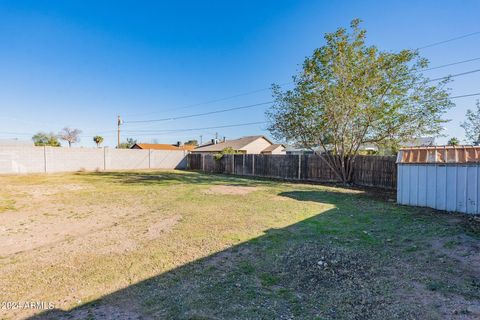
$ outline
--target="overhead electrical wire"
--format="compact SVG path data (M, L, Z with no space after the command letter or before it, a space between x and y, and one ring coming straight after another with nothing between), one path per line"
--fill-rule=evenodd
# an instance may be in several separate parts
M156 119L142 120L138 120L124 121L125 124L134 123L145 123L160 122L176 120L197 117L227 112L255 107L274 103L274 100L265 102L243 106L229 108L212 111L194 114L164 118ZM476 69L465 72L450 75L433 79L430 79L426 82L430 82L448 79L456 77L470 74L480 72L480 69Z
M432 47L450 42L455 41L469 37L475 35L479 35L480 33L480 31L476 31L478 32L474 32L466 34L460 36L445 40L429 44L417 48L417 50L420 50Z
M130 133L139 133L160 134L165 134L177 132L192 131L201 130L214 129L232 127L250 125L259 124L263 124L267 123L266 121L262 121L260 122L254 122L241 124L237 124L220 126L209 127L199 128L175 129L152 130L126 130L123 132ZM478 93L467 94L448 97L447 99L455 99L474 96L480 96L480 92L476 92Z
M133 123L148 122L161 121L174 120L199 116L218 113L226 112L235 110L251 108L255 106L270 104L274 102L272 101L262 103L245 106L236 107L197 114L160 119L148 120L137 120L125 122L126 123ZM224 101L272 89L269 87L259 89L224 97L188 105L181 107L169 109L163 111L176 110ZM476 35L480 35L480 31L477 31L441 41L436 42L419 47L415 50L420 50L459 40ZM427 71L470 62L480 60L480 57L459 61L425 69L421 71ZM428 80L431 81L436 81L445 79L469 74L479 72L479 69L469 71L438 78ZM254 123L232 125L217 127L208 127L207 129L221 128L263 123L261 122L252 122ZM480 95L480 93L473 93L464 95L449 97L452 99L475 96ZM0 132L0 134L30 135L32 133L4 132ZM280 84L281 85L286 85L291 84L294 82L292 81ZM194 129L185 129L188 130L203 130L200 128L196 128ZM109 132L116 131L113 130Z
M429 79L428 82L437 81L446 79L456 77L461 76L478 72L480 72L480 69L474 69L476 70L471 70L466 72L450 75L438 78L433 79Z
M126 130L122 132L132 133L131 136L139 136L133 133L145 133L140 136L145 136L156 134L167 134L177 132L183 132L204 130L215 129L244 126L260 124L266 124L266 121L258 121L260 122L255 122L236 124L198 128L171 129L157 130ZM476 96L480 96L480 92L475 93L453 96L449 97L449 99L455 99ZM18 132L4 132L0 131L0 134L28 135L32 135L32 133ZM80 137L90 137L94 135L94 134L90 135L83 135ZM117 130L112 130L108 131L101 131L106 133L109 132L114 132Z
M474 61L480 60L480 57L476 57L478 58L475 58L459 61L442 65L434 67L432 67L421 70L419 71L428 71L438 69L455 65L466 63Z
M247 126L261 124L266 124L266 121L261 121L257 122L253 122L236 124L223 125L219 126L215 126L196 128L173 129L157 130L153 131L149 130L124 130L123 132L128 134L128 136L145 136L158 135L174 133L196 131L214 129L219 129L235 127Z
M254 94L260 92L266 91L271 89L271 87L267 87L258 89L220 98L192 104L181 107L167 109L162 111L162 112L189 108L228 100L243 96ZM480 34L480 30L472 33L465 34L452 38L445 40L432 43L419 47L413 50L420 50L432 47L451 42L463 39L472 36ZM463 63L479 60L480 58L473 59L467 60L445 65L432 68L428 68L423 71L426 71L436 69L453 65ZM153 114L159 112L149 112L151 113L137 114L129 115L131 116L135 116ZM291 84L294 82L291 81L280 84L280 86Z
M267 101L269 102L264 102L250 105L235 107L220 110L212 111L201 113L194 114L181 116L172 117L157 119L145 120L141 120L125 121L123 122L127 124L130 123L140 123L159 122L172 120L176 120L188 118L208 115L227 112L237 110L251 108L259 106L269 104L271 104L275 101Z

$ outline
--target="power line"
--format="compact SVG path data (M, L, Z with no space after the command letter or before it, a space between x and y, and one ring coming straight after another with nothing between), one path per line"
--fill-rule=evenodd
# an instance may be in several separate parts
M252 94L269 90L272 88L270 87L266 87L264 88L258 89L234 95L212 100L199 103L197 103L178 108L173 108L169 110L177 110L180 109L193 107L201 105L209 104L223 101L235 98ZM291 84L294 82L292 81L291 81L279 84L281 86ZM169 111L168 110L164 110L167 111Z
M146 120L138 120L126 121L123 123L143 123L160 122L174 120L182 119L201 116L214 114L227 112L237 110L250 108L262 105L270 104L275 101L264 102L250 105L217 110L209 112L195 114L182 116L171 117L158 119ZM451 63L430 68L424 69L418 71L427 71L460 64L475 61L480 60L480 56L472 59L464 60ZM438 78L428 80L428 82L436 81L465 75L478 72L480 71L480 69L476 69L462 73L450 75Z
M466 72L450 75L438 78L433 79L429 79L428 82L436 81L461 76L478 72L480 72L480 69L474 69L476 70L471 70Z
M212 104L213 103L220 102L236 98L253 94L269 90L271 90L271 87L264 87L264 88L248 91L241 93L212 100L210 100L193 104L183 106L179 107L171 108L160 111L140 114L130 114L130 116L136 116L147 115L156 114L160 112L165 112L169 111L176 110L186 109L202 105ZM282 83L278 86L282 86L294 83L293 81Z
M465 34L460 36L445 40L429 44L417 48L416 50L420 50L443 44L446 43L458 40L469 37L475 35L480 34L480 31L479 31L467 34Z
M0 132L0 134L15 135L33 135L31 136L35 135L33 133L17 132Z
M184 109L214 103L228 100L265 91L271 89L271 87L266 87L264 88L258 89L237 94L220 98L192 104L181 107L176 108L172 108L164 110L162 112L174 110ZM437 42L418 47L414 50L420 50L440 45L446 43L462 39L479 34L480 34L480 30L476 32L469 33L460 36ZM476 58L474 59L466 60L436 67L428 68L423 71L426 71L441 68L457 64L469 62L479 60L480 58ZM279 85L281 86L286 85L294 83L293 81L283 83ZM149 114L153 114L158 112L147 113ZM146 113L141 115L147 115ZM140 115L139 113L135 115Z
M126 121L123 123L146 123L159 122L175 120L183 119L202 116L221 113L237 110L251 108L263 105L270 104L274 103L274 101L267 101L269 102L264 102L250 105L230 108L201 113L194 114L181 116L157 119L145 120L140 120ZM466 72L455 74L433 79L430 79L426 82L432 82L451 78L470 74L480 72L480 69L471 70Z
M258 106L269 104L273 103L275 101L267 101L269 102L265 102L249 105L236 107L218 110L207 112L188 115L173 117L159 119L145 120L140 120L126 121L123 123L143 123L158 122L183 119L202 116L214 114L227 112L237 110L251 108Z
M475 58L466 60L464 60L460 61L451 63L438 66L424 69L418 71L428 71L436 69L438 69L450 66L461 64L474 61L480 60L480 57Z
M193 131L202 130L215 129L244 126L259 124L265 124L268 122L264 121L259 121L261 122L255 122L239 124L228 125L198 128L176 129L154 130L127 130L124 132L133 133L139 133L162 134L166 134L178 132ZM455 99L474 96L480 96L480 92L477 93L467 94L448 97L448 99Z
M467 97L476 96L480 96L480 92L478 93L468 94L456 96L449 97L449 99L454 99Z
M234 127L247 126L249 125L264 124L268 122L264 121L260 121L258 122L253 122L237 124L233 124L220 126L213 126L209 127L193 128L179 129L175 129L167 130L169 129L161 130L127 130L123 132L132 133L142 132L147 133L163 133L165 134L177 132L194 131L202 130L217 129Z
M130 133L129 136L145 136L155 134L166 134L178 132L183 132L204 130L215 129L253 125L260 124L266 124L266 121L261 121L259 122L254 122L228 125L197 128L174 129L156 130L126 130L123 132ZM452 96L447 99L455 99L476 96L480 96L480 92L475 93L453 96ZM10 132L0 131L0 134L27 135L33 135L33 133L17 132ZM90 135L81 135L82 138L89 138L94 136L95 134ZM101 131L104 132L116 132L116 130L111 130L109 131ZM141 133L145 133L141 135L135 135L135 133ZM112 137L115 135L106 135ZM97 134L101 132L97 132Z

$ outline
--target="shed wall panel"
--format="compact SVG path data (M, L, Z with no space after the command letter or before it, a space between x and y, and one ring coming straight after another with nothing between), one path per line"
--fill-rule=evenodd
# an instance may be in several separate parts
M400 164L398 170L398 187L397 200L400 204L429 207L440 210L473 214L479 214L479 206L478 202L480 189L478 187L480 181L479 170L480 164L467 164L463 163L449 164Z

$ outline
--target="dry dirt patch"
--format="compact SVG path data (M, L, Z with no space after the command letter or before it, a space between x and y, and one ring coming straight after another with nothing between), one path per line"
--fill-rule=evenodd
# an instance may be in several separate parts
M221 185L217 185L211 187L203 193L207 194L211 194L230 195L245 195L258 190L260 189L256 187L236 186L222 185Z
M173 228L181 219L181 215L176 215L156 222L150 225L145 235L147 239L152 240L159 237L161 234L167 232Z
M46 186L42 185L17 186L11 189L13 191L22 192L35 199L41 199L45 197L65 192L73 192L87 189L90 187L87 185L69 183L71 184L66 184L50 185Z

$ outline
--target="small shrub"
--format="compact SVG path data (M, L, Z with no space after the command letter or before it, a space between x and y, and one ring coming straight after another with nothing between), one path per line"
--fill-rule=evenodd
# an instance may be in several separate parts
M226 147L228 148L224 148L221 152L214 155L214 159L218 161L220 161L226 153L227 154L237 154L241 153L237 151L230 147Z

